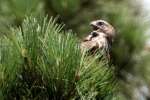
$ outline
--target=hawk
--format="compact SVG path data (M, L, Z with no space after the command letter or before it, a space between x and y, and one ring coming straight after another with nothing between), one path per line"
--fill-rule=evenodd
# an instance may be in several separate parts
M107 22L103 20L97 20L93 21L89 24L91 25L93 29L91 33L86 37L85 37L81 43L81 51L85 50L89 51L93 53L99 50L103 53L105 53L108 57L109 59L110 57L110 52L111 46L114 40L116 33L115 35L115 30L113 26Z
M102 20L97 20L93 21L89 24L92 26L93 30L97 30L101 31L101 32L106 34L107 36L107 38L109 42L113 42L116 35L116 33L114 27L106 21Z

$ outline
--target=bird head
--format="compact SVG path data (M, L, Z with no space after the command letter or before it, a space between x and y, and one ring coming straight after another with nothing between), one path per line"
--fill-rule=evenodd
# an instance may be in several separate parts
M104 33L105 33L110 40L113 41L113 37L114 38L116 34L115 35L115 30L113 26L106 21L102 20L94 20L96 21L92 21L90 24L95 32L97 30Z
M94 52L98 50L98 49L102 49L106 42L106 34L103 33L99 31L92 31L88 36L84 38L81 44L81 49L85 50L83 49Z
M106 38L108 36L102 32L98 30L94 31L92 31L88 36L83 39L84 42L89 41L98 40L96 41L101 40L101 38Z

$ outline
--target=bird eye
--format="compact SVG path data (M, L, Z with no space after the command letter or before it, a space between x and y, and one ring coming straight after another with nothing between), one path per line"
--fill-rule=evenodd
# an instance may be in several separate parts
M95 37L99 35L97 34L99 33L95 32L90 33L92 34L92 37Z
M99 22L97 23L99 26L104 25L104 22Z

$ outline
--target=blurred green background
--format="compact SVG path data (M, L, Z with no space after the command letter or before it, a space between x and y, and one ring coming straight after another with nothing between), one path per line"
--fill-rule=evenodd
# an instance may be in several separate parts
M148 27L148 23L144 23L143 19L141 15L142 10L140 3L133 0L0 0L0 34L9 34L8 28L12 26L18 26L22 24L23 19L27 16L41 16L48 15L48 17L54 16L58 18L57 22L65 24L65 30L71 30L78 38L80 40L85 36L92 30L89 25L90 21L98 19L103 19L111 23L115 28L117 33L117 37L113 45L112 51L113 55L112 56L113 60L112 62L115 67L116 71L116 76L118 80L119 90L117 94L121 100L147 100L150 96L149 87L150 89L150 67L149 69L150 63L149 61L150 57L150 52L146 51L144 48L148 37L145 36L145 31ZM146 95L142 91L147 91ZM147 90L143 89L142 87L146 87ZM137 96L139 92L140 97Z

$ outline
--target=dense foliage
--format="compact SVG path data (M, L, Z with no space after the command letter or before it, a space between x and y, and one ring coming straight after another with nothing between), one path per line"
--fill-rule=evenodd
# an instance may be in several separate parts
M39 99L48 100L48 99L59 100L82 99L82 100L99 99L105 99L113 95L112 91L114 91L115 80L114 75L112 68L108 65L106 61L98 61L100 55L90 57L80 53L80 49L77 40L70 32L62 32L62 25L57 25L53 19L47 20L47 18L40 18L36 19L36 18L29 17L24 20L22 27L18 28L12 28L9 35L7 34L3 36L2 40L2 45L0 49L1 53L0 74L0 88L1 98L15 100L24 100L22 99L31 100L35 100Z
M129 100L133 100L133 95L135 95L133 91L141 86L136 84L145 84L145 87L150 82L150 78L148 77L150 72L149 65L149 53L143 51L146 39L147 39L144 34L147 24L143 23L142 19L140 15L141 8L139 3L132 0L31 0L0 0L0 34L2 46L0 56L1 54L0 60L5 61L0 65L2 70L1 71L2 75L0 80L3 80L1 86L3 87L2 92L0 90L0 95L4 93L8 93L14 89L19 90L21 94L15 94L22 96L23 99L27 93L30 98L34 97L32 93L37 90L32 89L31 83L35 83L32 81L38 81L36 84L38 89L40 90L39 95L46 94L46 98L50 96L45 92L50 90L54 87L47 87L52 80L51 74L55 76L52 77L58 76L62 79L72 80L76 72L73 69L78 69L82 66L87 66L92 58L89 58L84 56L79 53L79 48L76 43L80 40L71 34L75 34L80 38L81 38L88 34L91 30L89 22L96 19L103 19L108 21L114 26L116 30L117 36L113 45L112 50L112 63L115 68L115 74L118 79L118 87L120 87L118 95L122 99ZM82 99L85 99L95 97L104 97L109 94L108 92L110 88L113 84L109 84L110 86L104 86L104 91L99 93L95 92L95 88L97 92L103 90L102 88L98 89L99 82L96 83L91 90L87 92L90 86L90 81L94 82L99 80L99 75L103 75L107 67L102 67L105 62L101 61L97 65L97 60L92 64L86 72L84 68L79 70L81 75L85 76L82 81L74 82L76 87L74 96L78 95L77 98L83 96ZM55 16L58 18L57 23L65 23L64 30L72 30L65 32L60 31L61 26L54 25L52 19L49 24L47 20L27 18L25 21L23 21L26 16L40 16L45 14L48 15L47 19L50 19L50 16ZM67 86L60 91L57 91L57 87L55 92L50 91L56 95L59 92L60 96L58 97L65 97L69 95L70 88L75 86L65 81L61 83L57 82L60 89L62 85ZM64 69L64 65L73 67L69 72L65 73ZM106 78L110 83L109 77L112 75L113 71L111 68L108 72L108 77L106 74ZM28 62L31 63L31 69L27 70L26 66L23 64ZM47 65L56 66L56 69L50 69ZM64 70L57 75L58 67ZM34 76L28 79L26 79L26 75ZM46 33L50 36L45 36L46 40L43 40L44 36ZM14 84L16 80L19 81L19 85ZM14 87L16 86L18 87L8 90L8 87ZM52 62L50 63L45 59L51 59ZM53 32L57 34L62 34L57 37ZM86 77L85 72L87 75L89 71L89 77ZM53 74L48 70L54 70ZM26 84L30 84L30 87L26 86ZM10 26L17 27L21 28L13 28ZM98 68L93 69L95 65ZM25 81L24 79L22 75L25 75ZM21 88L25 83L23 90ZM80 93L78 89L83 90ZM60 94L66 91L64 95ZM60 61L63 57L63 62ZM11 27L11 30L7 29ZM61 36L61 39L57 38ZM53 54L49 54L50 51ZM12 94L8 95L12 97ZM9 66L7 67L1 67L4 66ZM26 60L23 58L28 58ZM62 65L60 67L60 62ZM100 70L95 70L100 68ZM44 83L44 88L42 87ZM49 38L53 37L54 39ZM82 60L85 57L84 61ZM30 83L26 83L23 82L28 82Z

